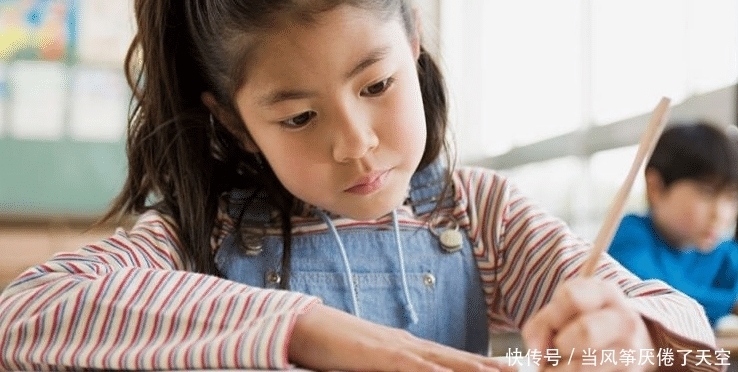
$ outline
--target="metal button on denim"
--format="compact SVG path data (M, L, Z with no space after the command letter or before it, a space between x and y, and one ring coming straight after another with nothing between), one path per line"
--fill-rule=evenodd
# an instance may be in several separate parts
M430 273L425 273L423 276L423 282L426 286L430 287L434 286L436 280L434 275Z
M266 275L265 279L267 283L272 284L279 284L281 281L281 275L273 270L269 270L266 274Z

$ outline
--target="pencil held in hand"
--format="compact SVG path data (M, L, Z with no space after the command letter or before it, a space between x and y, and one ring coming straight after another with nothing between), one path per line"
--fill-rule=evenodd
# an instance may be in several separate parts
M580 273L581 277L590 277L594 272L600 256L607 248L610 244L619 221L622 217L624 206L636 177L645 160L652 152L662 132L668 117L670 99L664 96L655 108L651 116L650 121L641 137L636 155L626 178L617 193L608 211L604 221L593 243L588 257L584 264Z

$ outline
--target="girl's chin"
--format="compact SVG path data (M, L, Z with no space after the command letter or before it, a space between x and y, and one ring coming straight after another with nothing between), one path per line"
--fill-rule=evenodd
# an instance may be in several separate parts
M380 198L372 202L370 201L362 201L355 204L348 208L343 215L343 216L359 221L372 221L383 217L389 214L394 210L402 206L406 198L405 196L400 196L398 197L392 196L384 198Z
M383 208L381 209L377 209L361 211L357 211L352 213L348 213L343 216L358 221L373 221L378 219L392 212L396 208Z
M398 208L402 205L402 201L397 203L381 203L384 205L371 204L373 205L368 205L364 208L357 208L353 210L348 211L342 216L358 221L373 221L381 218L389 214L394 210Z

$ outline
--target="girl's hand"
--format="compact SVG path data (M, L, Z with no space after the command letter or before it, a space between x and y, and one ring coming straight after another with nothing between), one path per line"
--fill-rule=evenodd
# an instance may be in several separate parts
M405 372L424 371L515 371L505 364L479 355L459 350L415 337L405 331L380 325L364 320L330 307L320 304L298 317L294 327L289 346L289 360L300 367L317 370L372 371L401 371Z
M536 350L542 355L546 355L547 350L558 351L558 366L546 365L546 359L541 358L542 371L609 371L614 370L643 371L655 369L655 365L645 362L639 364L641 350L655 348L643 318L628 305L625 296L615 284L592 278L586 279L574 279L564 283L556 289L550 302L542 308L524 325L522 333L523 339L530 350ZM631 350L635 361L626 366L620 363L621 350ZM617 364L610 362L602 363L602 350L614 350L614 360ZM591 359L583 359L583 353L589 350L596 358L596 365L591 365ZM654 349L651 360L655 364L659 364Z

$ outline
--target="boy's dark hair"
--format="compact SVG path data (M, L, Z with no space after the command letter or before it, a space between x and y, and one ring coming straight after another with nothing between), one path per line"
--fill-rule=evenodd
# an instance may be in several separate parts
M177 225L181 253L189 269L210 274L217 274L210 243L220 195L234 188L265 190L273 208L278 212L284 240L283 285L288 282L291 238L291 217L296 204L294 198L281 184L269 166L244 149L243 144L220 123L210 124L210 113L200 99L204 91L212 92L219 104L237 117L233 98L242 81L254 43L252 36L289 22L309 23L320 13L344 4L369 10L386 19L401 19L409 36L415 31L415 20L407 0L136 0L134 4L138 29L126 56L126 75L133 92L132 110L129 120L127 143L128 175L122 190L102 220L139 214L152 207L170 217ZM424 168L444 153L449 156L446 140L447 104L444 79L434 59L422 48L417 64L427 129L427 142L418 169Z
M674 182L685 179L708 183L720 190L730 187L738 188L738 142L729 136L722 128L711 122L702 120L676 122L666 128L659 139L655 148L645 168L655 170L660 174L665 187L669 187Z

